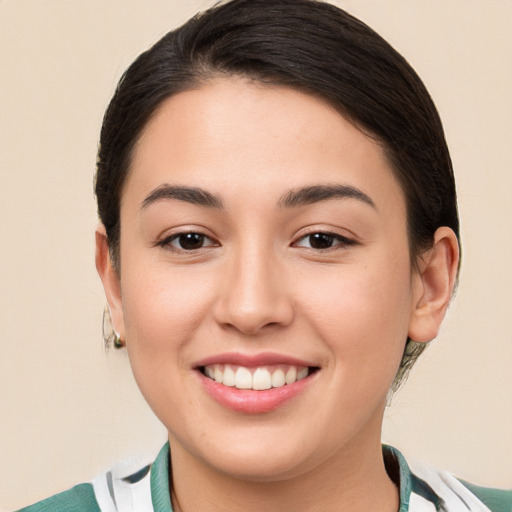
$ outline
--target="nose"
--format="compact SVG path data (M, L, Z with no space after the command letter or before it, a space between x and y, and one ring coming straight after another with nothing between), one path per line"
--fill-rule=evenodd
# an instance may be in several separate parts
M244 252L225 264L227 268L222 280L214 313L216 321L224 327L231 327L245 334L254 335L273 327L286 326L292 322L294 311L291 289L287 284L287 278L283 268L284 262L279 262L267 252L258 250Z

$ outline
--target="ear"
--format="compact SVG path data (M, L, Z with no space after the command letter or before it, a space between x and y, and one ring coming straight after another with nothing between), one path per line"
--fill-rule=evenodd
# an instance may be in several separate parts
M97 270L103 284L111 316L112 324L115 332L119 335L121 340L125 341L125 329L122 305L120 280L118 272L113 266L109 250L106 232L103 224L99 224L95 232L96 246L95 261Z
M449 227L440 227L435 233L433 246L418 257L418 269L413 277L414 282L413 289L414 297L409 327L409 338L418 342L428 342L437 336L440 326L448 307L456 280L459 258L459 245L455 234Z

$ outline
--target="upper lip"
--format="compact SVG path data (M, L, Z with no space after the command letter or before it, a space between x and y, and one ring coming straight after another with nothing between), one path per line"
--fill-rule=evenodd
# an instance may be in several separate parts
M246 354L238 352L230 352L213 355L200 360L193 364L194 367L202 367L215 364L229 364L247 367L253 367L269 365L291 365L305 367L319 366L312 362L287 355L270 352L263 352L256 354Z

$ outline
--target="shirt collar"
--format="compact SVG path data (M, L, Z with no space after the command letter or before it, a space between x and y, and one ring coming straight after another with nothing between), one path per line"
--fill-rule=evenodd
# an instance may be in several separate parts
M168 441L160 451L151 468L151 489L153 508L161 512L172 512L169 483L170 455L170 449ZM396 449L387 445L383 445L383 454L387 472L398 487L400 496L400 505L399 512L408 512L412 487L411 471L403 455Z
M172 512L169 483L170 455L170 449L168 441L160 451L151 468L151 492L153 508L160 512Z
M382 447L385 466L389 476L395 483L399 490L400 505L399 512L409 512L410 499L412 490L412 475L408 464L404 457L397 449L387 445L383 445Z

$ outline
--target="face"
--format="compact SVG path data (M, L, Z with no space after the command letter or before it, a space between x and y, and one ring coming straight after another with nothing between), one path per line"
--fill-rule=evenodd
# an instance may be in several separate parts
M120 273L107 288L115 326L125 339L134 375L148 403L169 430L172 451L220 471L252 480L284 479L342 459L379 440L386 395L399 365L422 283L410 265L404 196L380 147L321 100L287 88L263 86L236 79L219 79L200 88L170 97L155 114L137 144L121 202Z

